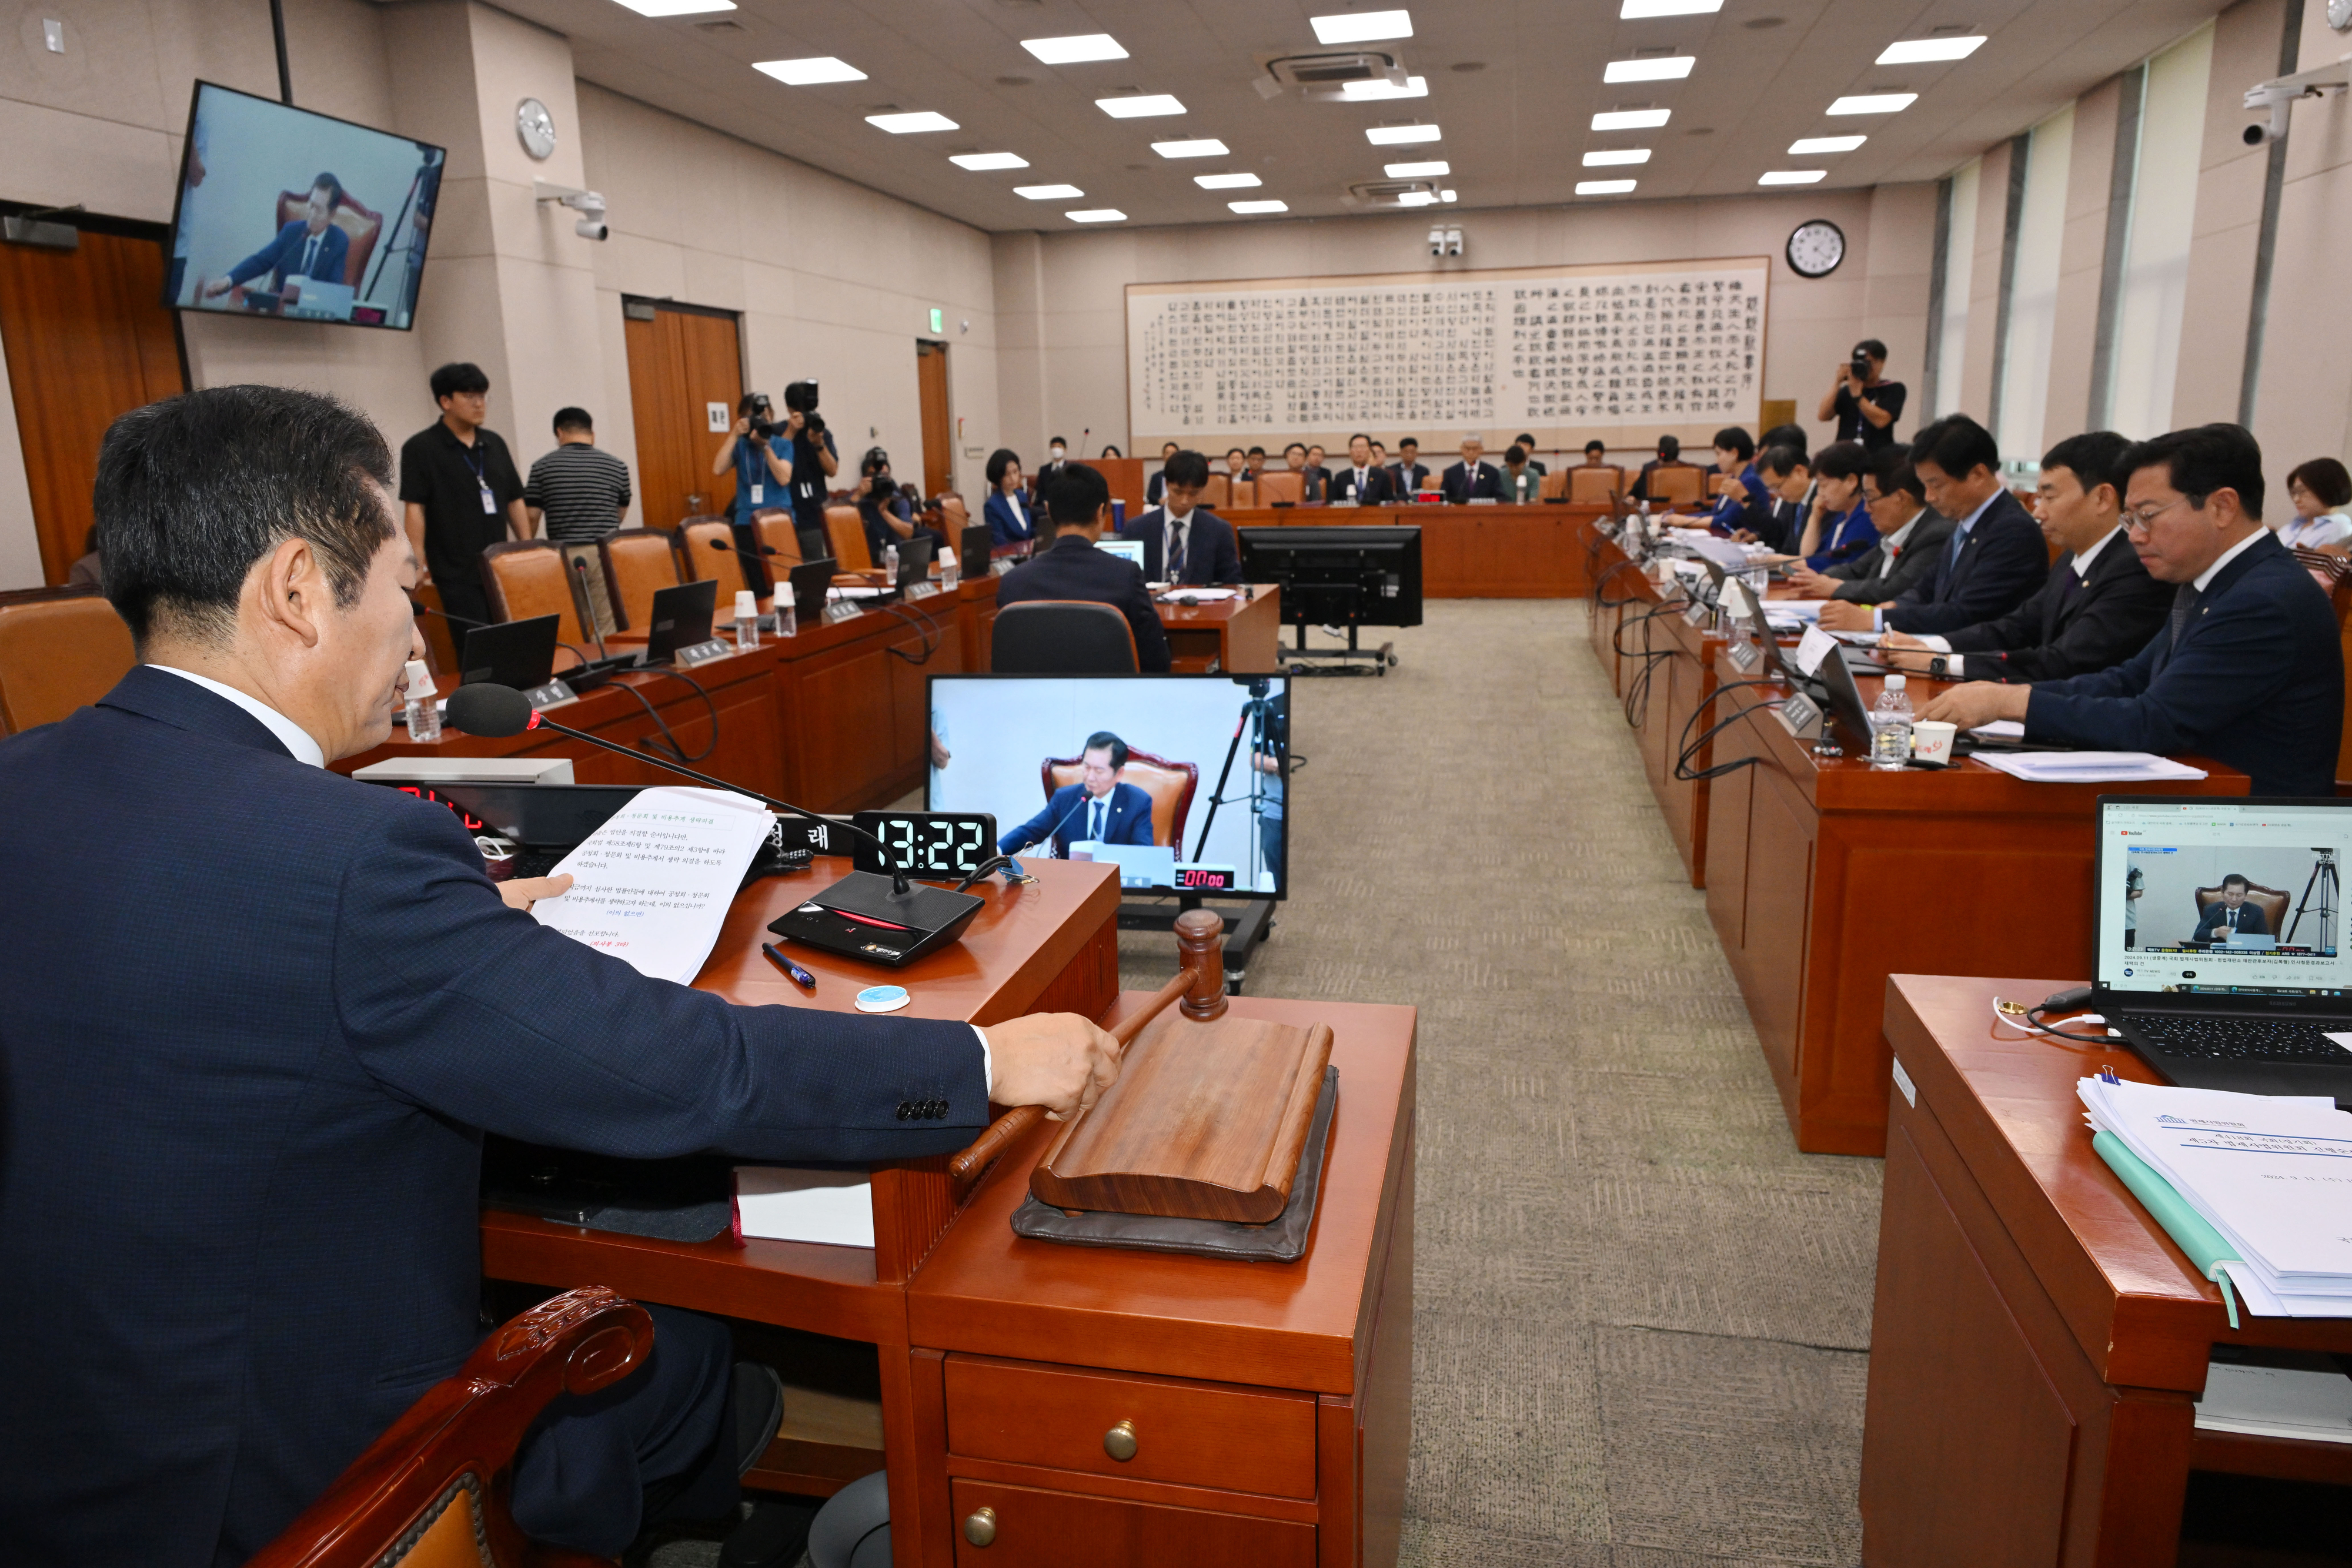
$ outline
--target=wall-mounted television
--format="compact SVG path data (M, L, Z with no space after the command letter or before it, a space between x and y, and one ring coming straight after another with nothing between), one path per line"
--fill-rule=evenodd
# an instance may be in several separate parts
M403 329L412 327L446 152L440 147L202 81L193 95L173 223L164 304L172 308Z

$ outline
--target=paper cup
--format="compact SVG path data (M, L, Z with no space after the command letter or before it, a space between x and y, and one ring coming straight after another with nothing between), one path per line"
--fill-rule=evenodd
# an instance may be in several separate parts
M1957 727L1952 723L1942 721L1916 720L1912 727L1912 758L1915 762L1948 767L1952 760L1952 750Z

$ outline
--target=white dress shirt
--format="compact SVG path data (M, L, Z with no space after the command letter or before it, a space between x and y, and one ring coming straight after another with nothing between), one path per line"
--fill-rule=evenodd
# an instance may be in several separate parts
M2290 547L2314 549L2352 540L2352 518L2341 511L2306 518L2297 516L2290 518L2278 531L2281 544Z
M2200 594L2205 591L2215 576L2230 562L2263 538L2263 529L2258 526L2243 538L2226 549L2202 572L2193 580L2193 586Z
M242 691L215 680L177 667L154 664L153 668L179 676L238 706L269 729L297 760L323 768L326 760L320 744L290 718Z

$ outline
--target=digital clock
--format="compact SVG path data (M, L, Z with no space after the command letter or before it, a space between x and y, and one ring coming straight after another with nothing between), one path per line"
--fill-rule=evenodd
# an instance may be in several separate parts
M854 824L881 840L885 852L860 839L852 841L853 862L858 870L878 873L901 872L917 878L961 878L971 875L996 853L997 830L992 813L908 811L859 811L852 817Z
M1192 864L1178 864L1174 872L1174 885L1181 890L1198 892L1219 891L1234 891L1238 886L1237 868L1229 865Z

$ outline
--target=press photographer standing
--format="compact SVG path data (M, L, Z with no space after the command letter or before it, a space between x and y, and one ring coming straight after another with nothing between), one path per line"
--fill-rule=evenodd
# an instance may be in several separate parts
M735 474L735 490L730 519L737 549L757 558L760 545L754 516L757 511L787 505L794 466L782 442L789 427L775 425L771 419L772 406L765 393L753 392L740 399L734 428L713 459L713 475ZM748 580L763 594L770 589L763 562L738 556Z
M1855 344L1849 361L1837 367L1831 390L1821 402L1816 418L1836 421L1836 441L1857 441L1873 453L1895 444L1895 426L1908 395L1904 384L1883 378L1888 350L1883 342L1873 338Z
M788 384L783 393L787 414L784 427L792 438L791 464L794 480L791 487L796 530L805 533L813 529L822 533L829 489L826 481L838 473L838 455L833 437L818 410L819 384L811 379Z

